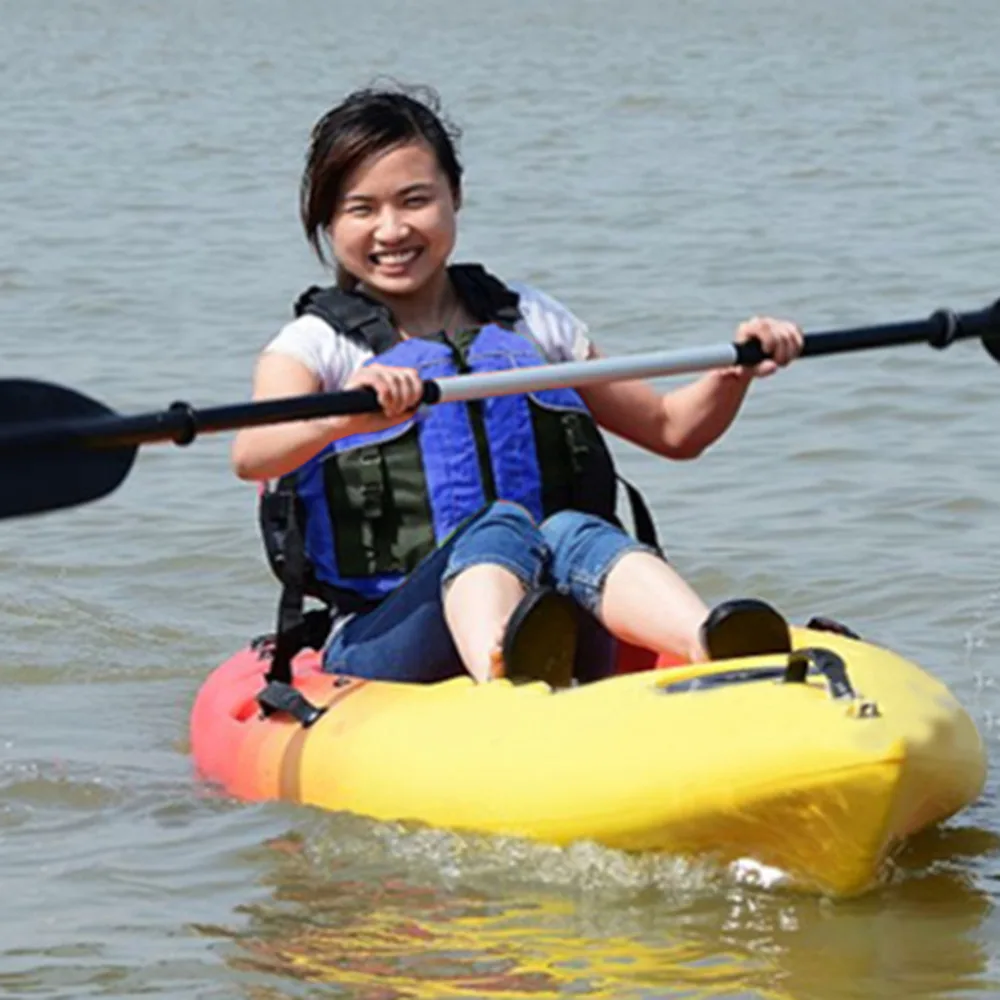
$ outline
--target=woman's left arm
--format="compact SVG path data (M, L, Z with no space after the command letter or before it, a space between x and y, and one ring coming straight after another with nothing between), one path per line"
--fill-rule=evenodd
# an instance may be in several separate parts
M582 388L580 393L600 426L652 452L674 459L693 459L721 437L737 415L753 378L768 377L802 353L803 335L795 323L766 317L755 317L738 326L736 342L758 339L769 359L751 369L735 367L710 372L688 385L661 396L645 381L613 382ZM592 347L591 356L599 356Z

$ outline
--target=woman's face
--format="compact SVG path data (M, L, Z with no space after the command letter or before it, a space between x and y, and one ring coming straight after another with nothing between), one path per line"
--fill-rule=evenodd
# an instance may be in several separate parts
M393 148L362 163L347 180L328 232L337 261L366 287L387 297L406 297L417 293L444 270L455 243L457 206L448 181L430 147L419 141Z

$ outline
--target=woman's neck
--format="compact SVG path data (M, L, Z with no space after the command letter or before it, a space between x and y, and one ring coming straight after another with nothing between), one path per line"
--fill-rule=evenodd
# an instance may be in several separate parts
M450 333L465 320L464 310L446 271L442 272L411 295L401 296L388 295L362 285L365 293L386 305L391 311L396 325L402 335L412 337L426 336L444 330Z

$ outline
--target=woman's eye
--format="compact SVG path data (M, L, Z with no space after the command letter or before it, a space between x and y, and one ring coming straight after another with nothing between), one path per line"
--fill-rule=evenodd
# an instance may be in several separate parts
M349 215L357 217L362 217L370 213L370 207L363 204L354 204L347 207L346 211Z
M430 199L424 195L414 195L406 198L404 203L406 208L416 208L421 207L427 204Z

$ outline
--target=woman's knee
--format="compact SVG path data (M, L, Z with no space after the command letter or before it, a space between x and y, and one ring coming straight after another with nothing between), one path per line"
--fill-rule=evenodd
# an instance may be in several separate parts
M507 548L514 544L521 544L530 549L546 548L543 536L531 513L523 506L512 501L498 500L493 502L482 511L462 534L460 542L463 546L476 545L484 542L488 545L500 545Z
M504 500L496 500L489 504L481 513L475 522L476 526L500 524L511 529L533 535L538 532L538 527L532 514L524 507L516 502Z
M448 583L459 573L475 565L492 564L506 568L527 586L536 585L541 578L549 556L548 548L542 534L529 511L517 503L500 500L492 503L461 531L450 554L442 583Z
M542 522L540 530L549 548L554 552L562 552L581 544L586 545L588 538L607 538L609 533L628 539L617 527L599 516L576 510L564 510L551 515Z
M550 574L557 589L572 596L579 604L596 615L605 579L610 571L625 554L645 548L619 527L595 515L571 510L559 512L542 523L541 532L550 551Z

